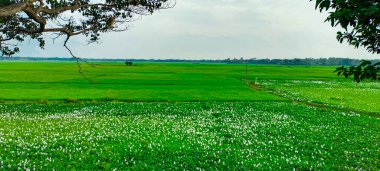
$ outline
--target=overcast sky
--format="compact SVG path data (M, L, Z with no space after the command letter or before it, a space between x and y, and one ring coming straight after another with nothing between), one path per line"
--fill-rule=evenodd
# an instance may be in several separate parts
M364 48L356 49L346 44L339 44L336 37L337 28L332 28L329 23L324 23L327 14L322 14L314 9L314 2L307 0L177 0L177 4L173 9L162 10L133 23L128 31L119 33L109 33L102 36L101 43L88 45L83 37L76 37L71 40L69 45L77 56L93 58L151 58L202 59L208 59L241 58L294 58L317 57L344 57L373 59L379 56L367 52ZM62 42L56 41L54 45L49 39L45 50L41 50L32 42L24 43L21 56L68 57L68 51L62 47Z

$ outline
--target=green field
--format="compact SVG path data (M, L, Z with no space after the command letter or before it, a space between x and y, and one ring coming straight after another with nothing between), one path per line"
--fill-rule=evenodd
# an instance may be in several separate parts
M280 66L268 66L248 65L248 80L245 76L245 65L208 64L170 63L138 63L131 67L127 67L122 63L95 63L93 67L86 64L82 65L85 76L89 78L90 82L79 75L76 63L50 62L0 62L0 100L7 101L98 101L155 102L155 101L166 102L231 101L272 101L295 100L320 104L336 107L368 112L380 112L380 95L380 84L370 82L358 84L337 76L333 73L334 67Z
M248 87L242 79L244 78L244 68L241 66L197 64L163 64L147 63L137 64L131 67L127 67L122 63L97 63L95 67L87 65L83 65L85 75L94 83L90 83L78 73L78 68L75 63L35 63L25 62L23 63L0 63L2 77L0 79L0 91L8 93L1 93L0 99L9 100L65 100L69 99L86 100L96 100L147 101L240 101L263 100L281 100L283 99L265 92L254 91Z
M172 63L137 63L129 68L122 63L95 63L94 67L84 64L82 69L91 82L80 76L76 63L50 62L0 62L0 170L44 170L48 169L65 170L295 170L380 170L380 84L371 82L357 84L335 75L333 67L281 66L271 66L249 65L248 80L245 76L245 65Z

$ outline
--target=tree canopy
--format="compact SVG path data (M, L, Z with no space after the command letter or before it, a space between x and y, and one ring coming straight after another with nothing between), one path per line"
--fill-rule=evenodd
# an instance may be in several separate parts
M0 50L3 55L13 55L19 51L19 43L30 38L38 41L41 48L44 48L45 42L45 38L44 33L51 33L55 35L53 39L62 36L66 36L65 46L70 37L76 35L85 35L90 43L98 41L101 33L115 31L122 31L127 29L128 23L140 16L150 14L157 10L162 9L169 8L173 5L167 0L0 0Z
M380 54L380 4L378 0L316 0L316 8L322 11L329 11L330 13L326 21L330 22L332 26L340 26L345 30L342 32L338 32L337 38L341 43L346 40L349 44L355 46L357 49L360 45L364 47L370 52Z
M357 48L361 46L365 48L370 52L380 54L380 0L316 0L316 9L330 12L326 20L326 21L330 22L333 27L338 26L342 27L344 30L337 33L337 38L341 44L345 41ZM380 63L373 64L368 61L363 61L360 65L347 68L343 66L337 69L338 74L347 77L353 75L356 82L360 82L366 79L376 80L380 80Z

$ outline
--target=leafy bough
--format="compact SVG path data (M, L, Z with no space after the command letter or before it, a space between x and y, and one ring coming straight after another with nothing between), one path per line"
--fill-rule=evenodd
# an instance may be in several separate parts
M338 77L342 75L347 78L351 76L354 76L354 81L358 83L368 79L372 81L380 81L380 62L375 63L373 64L369 61L364 60L357 66L353 66L349 67L343 66L339 67L334 71L338 73Z

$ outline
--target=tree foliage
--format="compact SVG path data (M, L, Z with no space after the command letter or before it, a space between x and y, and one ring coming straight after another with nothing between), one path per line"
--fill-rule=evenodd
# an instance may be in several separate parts
M380 54L380 0L316 0L316 10L331 12L325 21L330 22L333 27L338 26L342 27L344 31L339 31L337 34L337 38L340 43L347 42L357 48L361 46L365 48L370 52ZM378 69L379 63L372 64L368 61L364 61L358 66L354 66L347 68L343 66L337 69L338 74L347 77L353 74L355 82L359 82L365 79L378 80L379 67Z
M338 32L337 38L341 43L346 40L350 45L357 47L361 46L365 47L369 51L375 53L380 53L380 4L378 0L316 0L316 8L318 8L322 11L325 10L330 12L330 14L326 20L330 22L332 26L340 26L345 30L342 32Z
M141 15L147 15L152 13L157 10L171 7L173 5L167 0L0 0L0 50L3 55L13 55L19 51L19 43L24 41L28 38L33 39L38 41L41 48L45 46L45 38L44 33L51 33L55 35L54 38L61 36L66 36L65 46L71 36L80 35L85 35L90 43L98 41L101 33L113 31L122 31L127 29L128 23L134 20Z
M358 83L364 80L369 79L373 81L380 80L380 73L379 75L380 69L380 62L373 64L369 61L363 61L360 65L356 66L352 66L348 68L344 66L340 67L337 68L335 72L337 72L339 76L342 75L346 77L347 78L350 76L354 76L354 81Z

